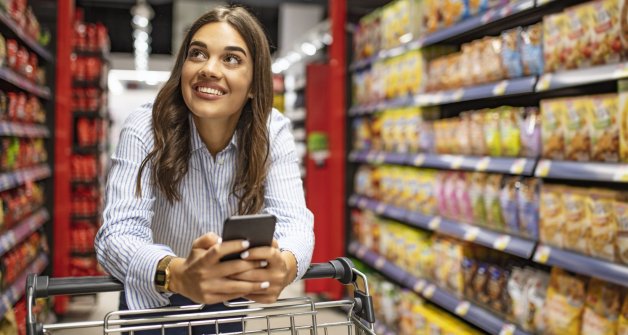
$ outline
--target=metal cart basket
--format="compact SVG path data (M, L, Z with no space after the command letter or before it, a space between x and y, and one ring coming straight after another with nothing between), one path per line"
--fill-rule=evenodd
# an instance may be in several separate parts
M339 258L325 263L312 264L302 279L334 278L345 285L354 285L354 299L319 302L315 302L309 297L284 299L272 304L257 304L250 302L224 303L231 309L211 312L202 311L204 305L177 306L146 310L116 311L109 312L103 320L53 324L42 324L37 322L32 309L36 298L45 298L56 295L70 295L122 291L124 286L114 278L107 277L52 278L31 274L26 282L27 335L53 334L57 331L72 329L101 328L104 334L131 334L143 330L153 330L166 335L170 329L182 329L184 333L192 335L194 326L208 326L217 334L365 334L375 335L374 324L375 320L372 300L368 290L368 284L366 276L356 269L348 258ZM343 317L340 321L320 322L319 311L334 308L343 311ZM241 331L233 333L223 330L225 324L241 324Z

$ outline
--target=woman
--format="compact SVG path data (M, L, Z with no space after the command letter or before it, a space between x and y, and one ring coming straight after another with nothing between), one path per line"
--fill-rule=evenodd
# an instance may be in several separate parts
M272 83L269 47L264 32L255 18L241 7L219 7L205 14L193 23L181 46L171 75L152 104L144 105L129 117L122 131L108 181L103 224L95 238L98 261L112 275L124 283L125 291L121 297L121 308L138 309L199 303L210 305L241 297L264 303L274 302L284 287L303 275L310 262L313 246L313 216L305 205L297 158L288 120L272 109ZM218 235L225 219L233 215L261 213L273 214L278 218L273 246L248 249L247 241L222 242ZM219 262L223 255L241 253L241 259Z

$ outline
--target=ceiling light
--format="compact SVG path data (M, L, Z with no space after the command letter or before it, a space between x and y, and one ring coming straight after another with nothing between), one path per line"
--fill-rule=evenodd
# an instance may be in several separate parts
M311 56L315 54L316 54L317 50L314 44L307 42L306 42L301 45L301 49L306 55Z

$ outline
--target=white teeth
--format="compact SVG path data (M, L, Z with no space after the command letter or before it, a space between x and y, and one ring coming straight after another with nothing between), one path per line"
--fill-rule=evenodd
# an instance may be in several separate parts
M212 88L199 86L197 89L200 92L215 95L222 96L220 95L224 95L224 93L218 90Z

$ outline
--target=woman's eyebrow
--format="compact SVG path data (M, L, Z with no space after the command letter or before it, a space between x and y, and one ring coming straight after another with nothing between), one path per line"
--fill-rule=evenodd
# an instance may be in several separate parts
M190 44L190 46L197 46L207 49L207 45L204 43L200 41L191 41Z
M228 46L224 48L226 49L224 50L229 51L237 51L242 53L246 56L247 54L244 49L238 46Z

